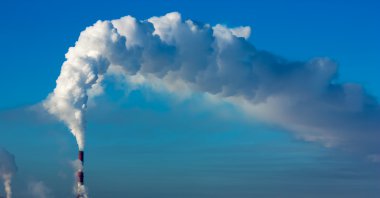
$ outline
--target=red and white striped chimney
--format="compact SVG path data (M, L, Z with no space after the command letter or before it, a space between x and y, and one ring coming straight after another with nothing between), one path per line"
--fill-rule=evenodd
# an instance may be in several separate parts
M79 151L78 156L79 161L80 161L82 166L80 170L78 172L78 183L81 185L85 184L84 183L83 164L84 166L84 153L83 151Z
M78 187L79 188L84 185L84 175L83 171L84 161L84 151L82 151L80 150L78 154L78 159L81 163L81 167L78 171L77 173ZM83 195L78 190L77 198L83 198Z

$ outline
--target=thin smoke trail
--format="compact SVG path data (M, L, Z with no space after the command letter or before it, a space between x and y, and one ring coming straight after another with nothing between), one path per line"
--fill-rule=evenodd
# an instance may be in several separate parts
M16 173L17 169L15 158L13 155L3 148L0 147L0 178L3 179L4 183L3 182L7 198L11 198L12 196L12 192L11 183L12 175Z
M6 174L4 175L3 176L4 183L4 187L6 194L6 198L10 198L12 197L11 182L12 175L10 174Z

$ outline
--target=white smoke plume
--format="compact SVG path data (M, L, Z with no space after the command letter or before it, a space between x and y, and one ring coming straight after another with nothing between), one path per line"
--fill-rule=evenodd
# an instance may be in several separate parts
M84 115L86 108L88 97L88 90L95 85L103 78L99 77L106 72L109 63L106 57L113 51L108 51L119 44L116 43L119 39L115 29L110 31L111 27L105 27L111 24L103 23L98 26L105 26L101 28L88 27L86 31L91 33L82 33L80 37L81 39L77 42L75 47L70 48L68 53L66 55L66 60L62 66L61 73L57 80L57 85L53 92L44 103L45 108L47 108L49 112L56 116L67 124L74 136L75 136L80 150L84 150L84 143L85 119Z
M11 198L12 196L11 182L12 176L17 170L17 166L16 165L14 156L6 150L2 148L0 148L0 177L3 179L4 183L4 187L6 194L6 198Z
M82 32L74 47L69 49L54 91L44 103L46 109L66 123L77 139L80 150L84 148L85 114L89 92L93 89L99 90L104 75L123 75L126 82L134 86L147 85L159 91L165 91L176 94L202 93L224 102L230 102L254 117L268 123L277 125L295 133L297 137L310 141L319 142L327 146L336 146L365 155L376 155L380 153L377 141L380 137L380 109L376 98L367 93L362 86L352 83L340 83L337 78L338 74L337 64L327 58L316 58L309 61L291 61L266 51L256 49L248 40L250 33L250 27L229 28L220 24L213 26L183 19L179 13L173 12L160 17L155 17L141 21L129 16L110 21L99 21Z

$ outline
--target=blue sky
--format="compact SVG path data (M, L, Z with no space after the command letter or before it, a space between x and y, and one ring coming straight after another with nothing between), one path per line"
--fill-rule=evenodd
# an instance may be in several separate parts
M0 144L15 155L19 170L14 180L15 197L28 197L28 184L37 181L43 181L55 197L70 197L73 180L72 171L69 162L77 155L74 139L64 126L45 114L37 116L25 109L44 100L53 89L68 47L73 46L81 31L98 20L114 19L130 14L140 20L174 11L180 12L185 19L189 18L214 25L218 23L234 26L247 25L252 27L250 42L260 49L267 50L292 60L306 60L313 57L326 56L338 62L340 81L361 83L373 95L380 97L379 80L377 76L379 72L380 30L380 3L373 1L255 1L113 1L66 1L62 2L40 1L5 1L0 5L0 43L1 65L2 75L0 79ZM111 83L107 88L107 95L99 99L97 108L89 110L87 141L86 180L91 197L174 197L331 197L376 197L380 192L380 170L377 165L338 149L326 148L319 144L302 141L281 129L251 120L232 107L220 105L207 106L198 97L174 104L169 96L146 90L137 90L125 97L123 91Z

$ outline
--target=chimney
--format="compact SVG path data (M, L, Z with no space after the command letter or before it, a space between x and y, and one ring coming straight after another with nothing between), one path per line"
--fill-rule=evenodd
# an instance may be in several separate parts
M84 183L84 175L83 171L84 159L84 151L79 151L78 156L79 161L80 161L82 166L80 170L79 170L77 174L78 178L78 183L79 185L83 185Z
M83 171L84 161L84 151L82 151L80 150L78 154L78 159L81 163L82 166L81 167L78 171L77 174L78 189L79 188L84 185L84 175ZM83 198L83 196L80 191L78 191L77 198Z
M81 170L77 173L78 179L78 183L81 185L85 184L84 183L84 175L82 170Z
M78 158L81 162L83 166L84 160L84 151L79 151L78 156Z

